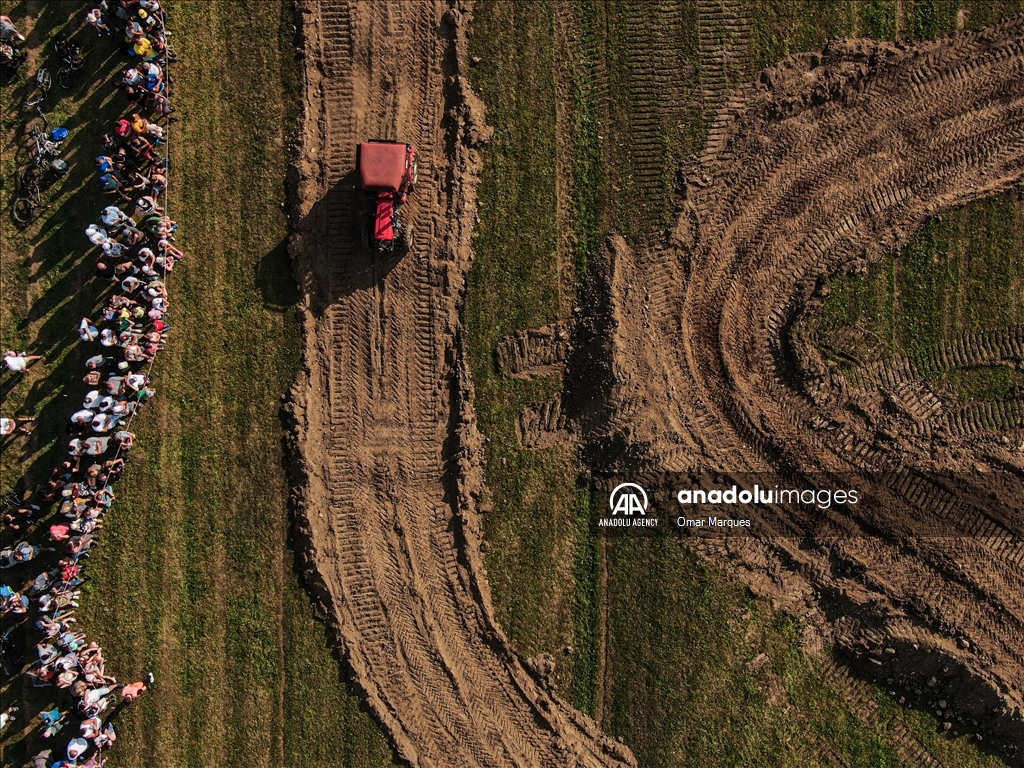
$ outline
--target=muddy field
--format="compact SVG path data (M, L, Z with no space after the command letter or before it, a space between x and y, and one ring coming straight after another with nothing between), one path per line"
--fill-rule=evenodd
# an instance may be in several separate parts
M541 446L572 431L582 440L593 470L803 479L870 489L877 502L864 517L838 508L825 522L766 507L760 537L725 546L713 538L697 546L739 574L757 593L775 596L804 619L818 647L838 646L893 685L955 703L957 713L1000 744L1021 743L1022 640L1020 499L1024 497L1020 396L964 409L923 384L922 370L1022 358L1020 330L972 338L929 357L841 372L823 359L802 330L821 301L822 277L865 268L945 209L1019 186L1024 176L1024 18L989 29L907 47L862 40L832 42L823 53L792 56L726 98L725 85L751 66L742 46L727 39L700 52L721 60L705 108L720 110L704 154L686 163L677 219L666 246L632 249L613 237L592 264L582 322L521 334L497 350L498 364L510 376L568 361L566 395L520 420L522 441ZM292 172L297 230L290 247L305 299L305 372L293 391L296 510L309 587L372 710L390 733L401 756L414 765L631 765L632 753L560 700L547 681L547 661L519 659L495 621L480 549L482 460L462 346L460 313L473 229L480 143L489 135L481 105L464 78L471 13L465 5L300 2L306 76L303 151ZM412 250L401 258L374 262L355 243L354 145L370 136L411 141L420 151L419 187L405 214L416 225ZM855 709L869 719L874 704L836 672ZM914 740L904 738L901 758L928 763ZM641 183L662 178L657 168L642 167Z

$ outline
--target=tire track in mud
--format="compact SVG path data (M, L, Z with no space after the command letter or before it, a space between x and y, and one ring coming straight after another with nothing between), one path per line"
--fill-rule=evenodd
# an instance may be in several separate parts
M1012 745L1024 741L1019 712L1024 702L1024 576L1021 566L1024 459L989 432L1020 428L1019 399L971 406L949 413L920 390L883 391L947 362L981 363L1015 354L1018 329L964 338L890 374L886 364L858 371L849 380L823 359L812 344L806 322L820 303L820 279L857 268L904 244L929 215L1024 183L1024 16L990 28L913 46L861 41L832 41L821 53L797 55L769 68L735 95L736 106L722 111L702 156L684 167L686 182L679 217L666 247L631 251L619 237L610 239L601 261L611 309L605 311L611 383L600 393L606 404L576 403L579 413L612 413L608 422L579 424L604 470L645 470L804 480L804 487L860 487L876 496L873 509L838 509L818 518L776 508L762 510L766 534L747 550L738 546L722 556L760 590L791 602L817 604L826 618L818 630L861 661L891 642L899 644L899 657L880 661L893 678L911 685L923 669L940 668L961 710ZM839 633L835 621L851 615L858 620ZM917 427L915 413L932 421L928 428ZM898 750L913 757L919 748L904 744Z
M728 99L728 94L749 79L754 67L753 22L747 0L697 0L697 23L699 47L701 101L705 119L711 127L708 139L708 148L718 153L724 148L720 142L725 133L715 129L719 122L724 123L743 102L738 95ZM717 121L712 118L723 107L725 112Z
M289 409L294 420L296 536L311 592L368 703L391 736L401 757L416 766L635 766L630 750L600 733L595 723L559 700L539 668L520 661L494 619L480 548L481 441L468 402L472 390L460 363L459 312L468 267L479 160L473 148L488 136L479 102L461 78L470 13L463 4L436 1L388 3L299 0L307 75L302 154L294 168L297 228L289 247L306 297L306 371L294 388ZM353 185L355 144L374 136L410 142L418 148L419 182L402 215L414 227L413 244L407 254L373 260L357 248L355 220L360 199Z

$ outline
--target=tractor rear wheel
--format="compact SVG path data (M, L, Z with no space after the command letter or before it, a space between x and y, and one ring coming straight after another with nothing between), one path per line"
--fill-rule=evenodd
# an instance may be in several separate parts
M404 224L399 235L399 241L397 244L402 251L408 252L412 250L414 242L414 228L412 224Z

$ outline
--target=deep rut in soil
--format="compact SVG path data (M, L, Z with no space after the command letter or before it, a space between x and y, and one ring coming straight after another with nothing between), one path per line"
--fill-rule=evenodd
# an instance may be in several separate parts
M388 731L402 757L415 766L635 766L630 750L603 735L593 721L564 704L546 684L543 669L520 662L494 620L480 549L479 517L475 507L482 485L480 436L476 433L458 342L460 301L468 268L479 159L473 148L486 137L481 106L461 76L469 14L461 3L372 3L299 0L307 76L302 155L294 169L299 221L291 249L307 300L305 374L295 387L291 409L295 419L297 535L309 586L368 703ZM358 202L352 181L355 144L376 137L408 141L418 147L419 184L403 214L416 230L409 253L375 261L357 247L353 219Z

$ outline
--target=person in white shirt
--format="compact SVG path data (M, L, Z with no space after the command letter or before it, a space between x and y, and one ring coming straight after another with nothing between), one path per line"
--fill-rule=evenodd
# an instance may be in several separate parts
M10 418L4 417L0 417L0 437L18 434L31 435L31 429L25 425L30 425L35 420L34 417L16 417Z
M83 409L76 412L70 417L70 421L74 424L90 424L95 416L96 414L91 410Z
M94 418L91 424L92 428L95 432L102 433L108 432L119 423L121 417L106 413L99 413Z
M13 350L9 350L4 352L3 360L9 370L23 373L34 363L42 358L42 356L36 355L29 355L25 352L17 353Z

